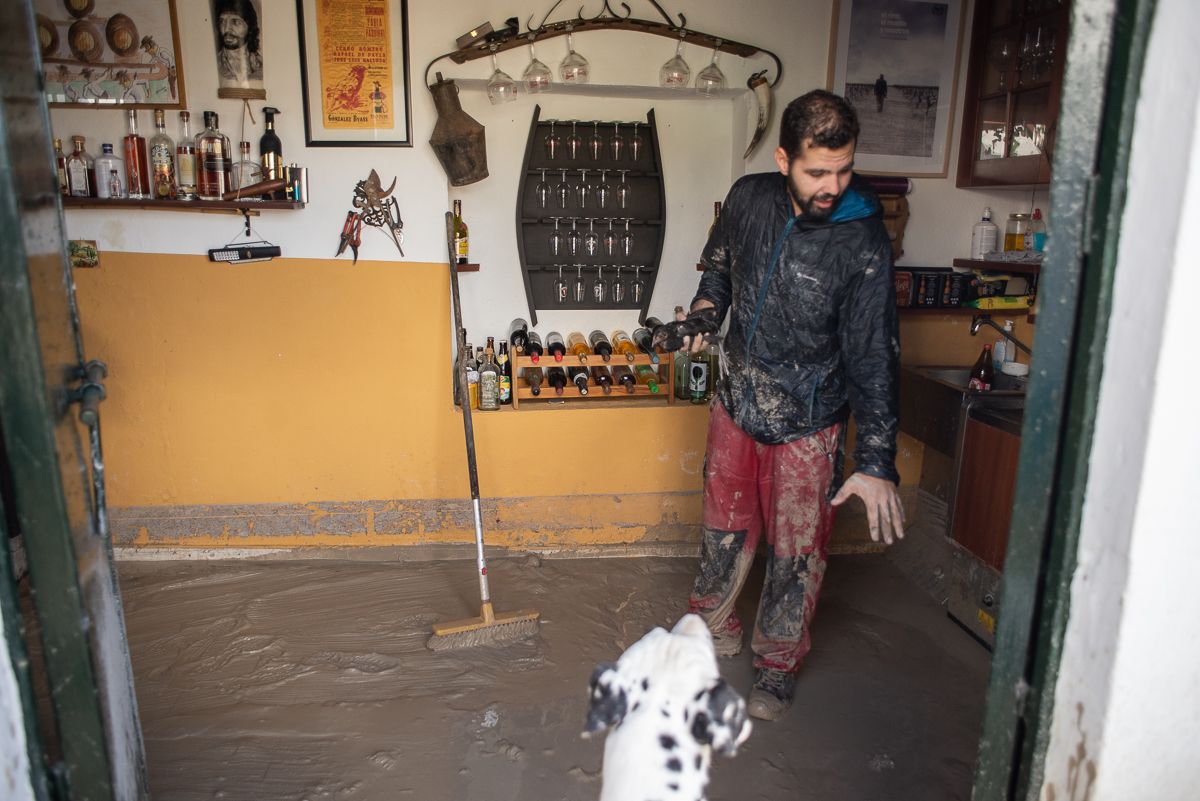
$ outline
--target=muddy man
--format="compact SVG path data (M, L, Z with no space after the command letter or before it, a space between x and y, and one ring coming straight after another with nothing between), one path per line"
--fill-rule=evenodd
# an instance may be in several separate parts
M705 333L715 333L728 313L730 325L721 351L725 373L711 410L706 456L702 556L688 610L706 618L720 655L737 655L744 637L734 606L764 532L768 546L766 574L751 643L757 675L749 704L750 715L769 720L780 718L793 701L796 672L810 647L809 629L824 571L834 508L856 495L865 502L872 538L890 544L904 533L895 466L899 353L890 244L874 192L852 172L859 125L854 109L841 97L818 89L793 100L783 114L775 172L745 176L734 184L700 258L706 268L688 314L660 328L655 340L699 350ZM845 422L852 411L857 425L853 475L841 482Z

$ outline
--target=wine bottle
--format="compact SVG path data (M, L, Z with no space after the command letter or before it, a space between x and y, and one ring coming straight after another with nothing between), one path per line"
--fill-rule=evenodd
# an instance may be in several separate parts
M497 357L497 363L500 369L499 388L499 402L503 404L512 404L512 382L511 363L507 340L501 340Z
M489 336L483 362L480 367L479 392L479 410L498 410L500 406L500 370L495 360L493 345L493 338Z
M607 367L601 365L591 366L589 372L592 383L596 386L600 387L605 395L612 394L613 378Z
M470 351L460 347L463 343L465 339L466 333L466 329L460 329L460 336L456 344L456 351L452 366L452 377L453 397L454 403L457 407L461 404L460 372L463 368L465 359L469 364L469 358L467 355Z
M588 355L591 353L586 340L581 332L571 332L568 337L567 344L571 353L577 357L581 363L586 363Z
M456 199L453 203L453 212L454 248L458 264L469 264L469 229L462 216L461 201Z
M544 352L542 341L540 335L533 331L528 331L526 335L525 353L530 357L534 364L538 364Z
M647 365L635 365L636 383L647 386L652 394L657 394L659 391L659 375L656 369Z
M562 395L567 381L566 373L562 367L550 367L546 372L546 379L547 383L554 387L556 395Z
M563 338L560 333L554 331L547 333L546 340L546 348L553 357L556 362L561 362L566 353L566 347Z
M625 387L625 391L629 394L633 394L635 390L636 379L631 369L627 365L619 364L613 366L611 370L613 379Z
M617 353L625 356L627 361L631 362L635 359L637 352L637 348L629 336L624 330L619 329L612 332L611 339L613 348Z
M523 369L521 375L534 397L539 396L541 392L541 387L545 379L543 368L537 367L528 367Z
M650 359L653 364L658 364L660 360L658 353L652 344L652 330L647 327L640 327L635 330L633 334L633 340L641 351L649 355Z
M984 345L979 357L971 369L968 389L980 391L990 391L994 380L994 369L991 351L991 343Z
M710 366L708 353L707 350L691 354L687 366L687 399L694 404L704 403L709 398L709 384Z
M274 117L281 112L275 107L264 107L263 111L265 122L265 129L259 143L262 180L283 179L283 165L281 141L275 130Z
M128 132L123 141L126 172L127 196L134 199L150 199L150 171L145 138L139 134L137 112L133 109L128 109L126 115Z
M581 396L585 396L589 394L588 385L588 368L580 366L573 366L568 368L567 372L577 388Z
M508 340L513 355L521 355L525 353L528 337L528 323L522 318L516 318L510 323Z
M645 326L652 334L656 328L663 326L663 322L657 317L647 317L645 321Z
M597 329L591 332L588 339L591 348L596 354L601 356L604 362L610 362L613 351L613 347L606 334L602 331Z

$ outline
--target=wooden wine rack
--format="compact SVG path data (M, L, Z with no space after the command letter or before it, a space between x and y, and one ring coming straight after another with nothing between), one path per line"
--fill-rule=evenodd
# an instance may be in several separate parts
M658 393L652 393L647 385L635 384L634 392L630 393L621 385L615 383L610 394L605 394L602 389L589 380L589 393L582 396L574 383L569 380L561 395L557 394L552 386L544 381L540 394L536 397L520 377L521 369L539 367L545 372L552 366L561 368L602 366L611 367L623 364L633 369L640 365L655 367L649 354L638 353L631 362L625 355L614 353L606 363L599 354L589 354L586 362L571 354L564 355L561 361L556 361L552 355L543 355L536 364L528 355L520 354L512 357L513 369L513 408L518 409L524 404L551 401L569 401L573 404L587 404L618 400L674 403L674 363L673 354L661 354L658 366L661 379Z

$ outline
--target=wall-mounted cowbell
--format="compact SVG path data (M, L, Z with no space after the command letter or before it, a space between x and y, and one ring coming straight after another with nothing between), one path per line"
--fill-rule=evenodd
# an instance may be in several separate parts
M429 86L439 116L429 142L453 186L462 186L478 182L488 176L484 126L462 110L458 95L459 89L453 80L443 80L440 71L437 75L437 82Z

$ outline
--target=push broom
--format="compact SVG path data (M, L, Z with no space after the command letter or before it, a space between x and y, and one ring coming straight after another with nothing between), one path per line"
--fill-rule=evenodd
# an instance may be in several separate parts
M490 597L487 565L484 553L483 530L470 400L466 375L467 356L464 352L464 340L462 336L461 307L454 243L453 214L446 212L446 233L454 317L454 337L458 359L455 373L464 427L468 470L472 501L481 607L479 616L432 625L432 634L427 643L428 648L436 651L501 643L525 638L537 633L539 624L539 611L531 609L508 612L495 612Z

